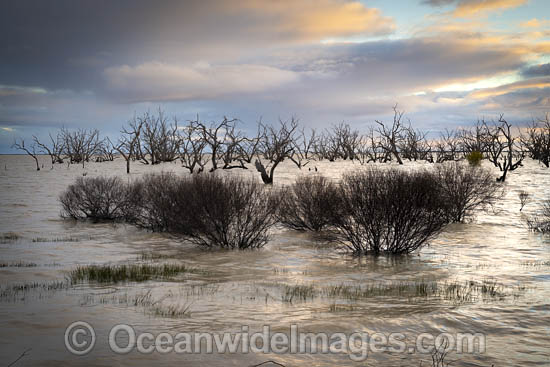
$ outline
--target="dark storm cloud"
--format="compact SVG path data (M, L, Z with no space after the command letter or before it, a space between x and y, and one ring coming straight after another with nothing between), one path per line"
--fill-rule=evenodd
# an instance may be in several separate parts
M391 32L394 27L393 21L374 9L367 8L359 3L336 0L321 0L314 3L288 0L270 3L254 0L223 1L219 0L189 0L185 1L167 0L160 2L141 0L83 0L79 1L69 0L39 1L20 0L2 2L0 6L0 47L2 54L0 61L0 84L9 85L40 86L50 89L96 89L101 80L97 75L108 66L135 65L155 60L167 63L200 61L204 59L228 62L256 52L255 48L353 34L383 34ZM328 16L339 20L326 22Z

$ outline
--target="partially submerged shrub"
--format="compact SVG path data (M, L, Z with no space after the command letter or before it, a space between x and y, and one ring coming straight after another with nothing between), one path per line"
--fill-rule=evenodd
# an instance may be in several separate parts
M277 218L280 223L288 228L296 230L303 230L320 231L330 225L331 219L330 213L332 209L337 203L338 199L337 186L331 181L325 177L316 175L317 176L304 176L297 179L294 184L289 187L282 190L279 208L277 214Z
M224 248L259 248L266 244L269 238L269 230L276 222L275 215L278 204L277 197L270 191L261 185L250 180L236 177L222 177L212 174L207 175L195 175L187 178L181 179L177 186L176 197L176 204L174 208L174 219L170 224L169 231L181 234L194 243L206 247L218 246Z
M173 208L175 204L174 197L174 193L177 191L178 179L173 173L161 173L159 174L148 174L132 183L128 188L128 199L130 203L126 217L127 221L140 227L157 232L168 231L170 224L174 219L174 212Z
M131 221L139 226L155 231L163 231L179 235L193 243L206 247L239 248L255 248L262 247L268 241L270 228L275 224L275 214L277 206L277 198L261 185L246 179L235 177L223 177L213 174L206 174L178 177L167 173L155 176L147 176L133 184L130 190L135 203Z
M97 220L123 220L149 230L176 234L196 244L208 247L218 246L224 248L261 248L269 239L269 230L276 222L275 215L279 198L262 186L252 181L236 177L221 177L214 174L179 177L172 174L163 173L159 175L147 175L127 186L118 178L80 178L59 197L63 208L62 216L76 219L91 218Z
M339 190L341 203L332 213L332 221L342 242L355 254L409 253L420 248L441 231L447 223L446 210L441 199L440 188L433 174L426 172L407 172L395 169L371 169L345 176Z
M503 195L504 191L502 185L496 182L490 171L477 167L466 166L458 162L454 162L447 164L441 164L436 167L436 172L437 180L442 192L442 199L446 207L446 214L449 220L453 222L461 222L471 215L475 209L486 208L496 203Z
M483 160L483 155L481 152L477 151L472 151L466 155L466 159L470 165L476 167L481 165L481 161Z
M127 188L124 182L118 177L79 177L74 184L71 184L64 193L62 193L59 199L62 206L62 216L77 219L83 219L88 218L94 220L120 220L125 218L128 207L127 192Z
M538 211L535 215L530 217L527 221L529 228L535 232L550 233L550 199L547 199L541 203Z

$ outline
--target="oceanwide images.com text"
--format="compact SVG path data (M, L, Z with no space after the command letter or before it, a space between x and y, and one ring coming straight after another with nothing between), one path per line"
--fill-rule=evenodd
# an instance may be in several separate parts
M215 333L209 332L162 332L158 333L140 332L130 325L124 324L113 325L108 334L108 340L98 341L93 326L84 321L76 321L67 327L64 337L65 345L69 352L76 355L84 355L92 352L98 342L106 342L111 351L117 354L127 354L134 351L145 354L157 353L198 354L272 353L277 354L344 354L354 361L365 361L371 353L379 353L386 352L415 354L430 354L437 350L448 352L452 351L458 354L483 354L486 350L486 342L485 335L478 333L442 333L438 334L422 333L415 335L408 335L404 333L375 333L359 332L347 333L305 332L295 324L290 325L288 332L272 332L270 326L264 325L260 331L251 330L248 325L243 325L238 332Z

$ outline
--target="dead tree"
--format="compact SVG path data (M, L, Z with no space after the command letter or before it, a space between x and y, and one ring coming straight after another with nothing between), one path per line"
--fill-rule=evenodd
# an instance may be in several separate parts
M168 123L168 119L160 108L156 116L147 112L141 117L137 119L142 126L140 137L140 158L143 163L149 164L147 157L151 159L151 164L158 164L162 162L172 162L178 158L179 149L178 145L180 141L177 120L175 117L172 123Z
M69 158L70 162L76 164L81 163L84 168L85 162L89 162L91 157L97 153L103 141L99 139L99 130L95 129L79 129L75 131L70 131L65 128L62 128L61 135L63 141L64 151L65 155Z
M189 121L189 125L183 128L182 133L180 147L180 159L184 168L188 169L190 173L194 173L196 169L198 173L203 172L207 159L206 155L203 153L206 146L206 142L202 138L200 129L197 125L198 119L195 121Z
M108 138L103 141L102 142L98 148L98 154L96 158L96 162L99 162L114 161L115 157L116 149L110 140Z
M487 134L487 129L483 121L478 121L475 126L469 129L461 129L458 133L459 139L460 139L463 151L466 154L474 152L486 153L488 149L487 145L490 141L490 138Z
M343 160L349 159L354 161L356 154L359 143L360 136L358 130L351 130L351 127L343 122L338 125L334 125L332 128L332 132L331 136L335 141L335 145L337 148L338 153Z
M13 146L12 144L12 148L16 148L15 149L24 151L27 154L35 160L36 166L37 171L40 171L40 168L37 156L38 154L36 151L36 145L34 142L30 147L26 147L23 139L20 139L20 141L15 140Z
M393 122L391 126L387 126L383 123L377 120L375 122L380 126L377 130L381 137L380 147L386 151L394 156L399 164L404 164L400 156L398 148L403 140L404 127L403 127L401 122L404 112L397 110L397 105L393 106L394 115Z
M460 140L457 135L457 131L446 129L444 133L441 133L440 138L435 144L435 147L437 156L436 161L438 163L442 163L446 161L456 161L459 159L461 148Z
M294 153L290 156L290 160L300 169L305 166L309 163L311 159L312 147L315 143L315 130L311 128L311 132L309 136L306 133L304 128L302 128L298 137L293 141Z
M550 165L550 121L549 116L547 113L544 119L539 119L538 123L534 121L532 123L527 129L526 135L521 135L521 142L523 150L527 151L529 157L542 163L548 168Z
M370 127L368 133L362 136L360 140L360 144L358 149L360 158L360 162L363 164L373 162L373 163L380 162L387 163L385 162L391 161L391 153L383 149L381 145L381 139L373 127Z
M246 138L241 131L236 130L236 119L235 122L228 124L225 130L225 134L223 140L223 145L219 155L224 164L222 168L225 169L233 169L235 168L248 169L245 164L246 160L242 154L243 151L242 146L245 142Z
M318 146L317 150L320 152L322 159L327 159L331 162L333 162L338 158L342 157L342 153L340 143L336 136L332 134L330 130L325 130L318 140Z
M261 144L261 138L262 134L261 125L261 119L259 124L258 122L258 130L255 137L249 138L245 136L239 147L241 156L245 161L247 163L252 163L253 158L255 157L258 151Z
M40 142L36 136L33 135L33 141L39 148L43 154L48 154L50 157L52 165L56 163L63 163L63 159L62 155L64 150L64 143L59 133L57 134L55 140L50 132L49 136L50 140L50 145Z
M260 122L262 131L261 137L260 152L258 152L255 166L258 172L260 172L262 180L265 184L272 184L275 170L278 165L293 154L294 148L295 133L298 127L298 122L294 117L288 122L279 120L279 127L262 125Z
M499 163L499 167L502 172L502 176L498 180L498 181L504 182L508 171L513 171L522 166L523 159L525 158L525 153L521 149L517 147L517 142L518 138L513 136L511 130L511 125L503 117L503 115L501 115L498 121L502 124L498 127L504 139L506 149L506 153L504 158Z
M138 121L134 116L134 119L129 122L127 126L123 126L121 132L122 136L118 140L116 144L111 144L114 149L125 159L126 163L126 173L129 174L130 172L130 164L131 160L138 158L138 151L140 143L140 135L142 127L142 121Z
M400 152L402 157L411 161L425 160L431 162L433 162L432 150L431 146L426 139L427 133L422 132L414 129L410 126L403 129L403 137L399 147Z
M224 117L220 124L213 123L209 126L202 122L201 123L197 115L196 125L200 131L203 139L206 143L210 150L212 167L211 167L210 171L215 171L218 167L217 160L222 155L224 146L224 138L227 130L231 130L237 120Z

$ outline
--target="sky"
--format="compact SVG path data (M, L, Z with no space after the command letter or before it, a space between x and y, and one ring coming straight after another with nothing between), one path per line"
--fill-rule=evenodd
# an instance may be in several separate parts
M335 0L187 0L183 1L105 0L0 1L0 153L13 153L11 146L15 138L44 137L60 128L97 128L105 135L113 137L132 116L159 109L183 121L199 116L204 121L217 121L225 116L240 119L242 130L254 132L257 120L270 123L295 117L306 127L322 129L343 121L360 130L365 130L377 120L388 121L393 117L392 107L397 104L413 126L436 135L441 131L469 125L482 118L495 119L501 114L518 127L550 111L550 0L385 0L357 1Z

